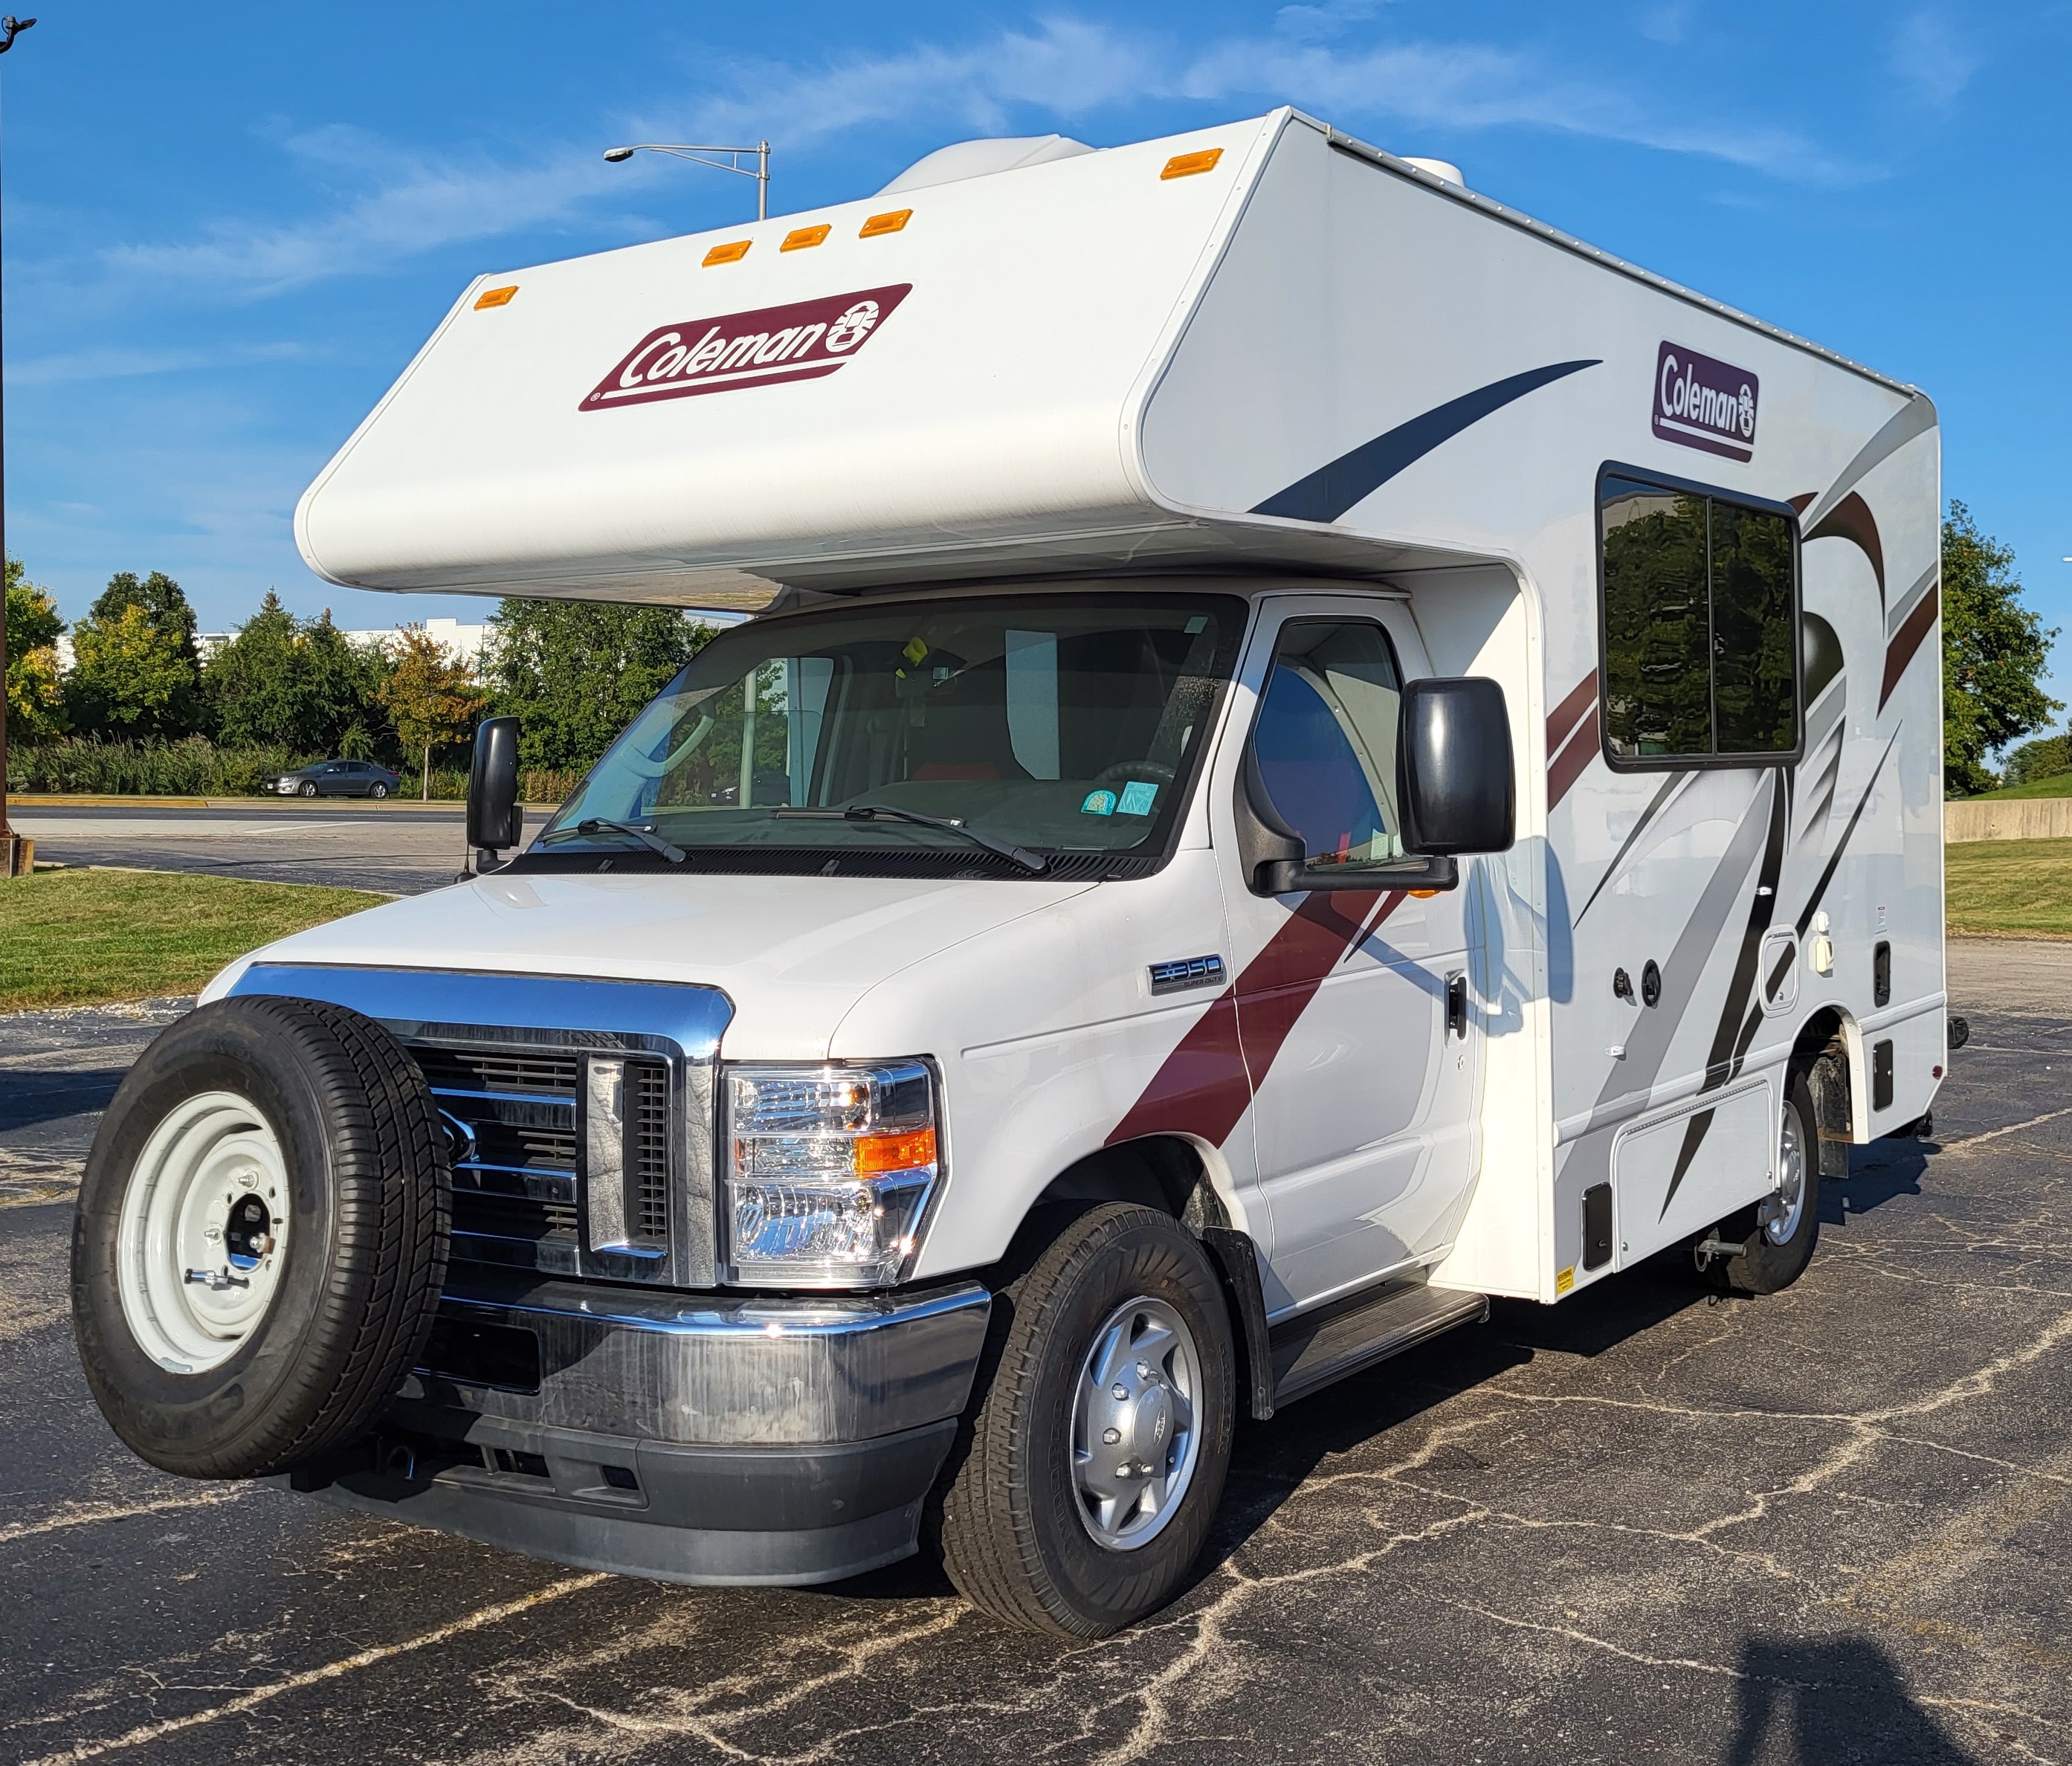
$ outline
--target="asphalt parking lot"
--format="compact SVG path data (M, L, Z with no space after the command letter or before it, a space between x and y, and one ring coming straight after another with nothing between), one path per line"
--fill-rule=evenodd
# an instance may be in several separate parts
M47 805L17 802L10 809L14 827L36 841L37 858L71 865L109 865L171 871L216 872L269 881L325 883L405 895L452 883L466 859L463 805L319 800L214 801L204 807L170 805ZM545 813L530 811L528 825L536 831Z
M1822 1246L1806 1278L1776 1299L1709 1305L1674 1267L1653 1264L1551 1311L1519 1304L1301 1404L1242 1437L1220 1533L1198 1583L1168 1612L1116 1640L1074 1649L993 1629L912 1564L828 1591L678 1590L573 1572L255 1488L188 1484L152 1472L121 1451L90 1404L74 1361L64 1294L71 1193L98 1109L174 1004L0 1019L0 1757L14 1760L380 1761L513 1766L606 1761L2067 1761L2072 1750L2072 946L1953 946L1952 1003L1974 1026L1935 1110L1938 1140L1859 1149L1849 1179L1825 1191Z

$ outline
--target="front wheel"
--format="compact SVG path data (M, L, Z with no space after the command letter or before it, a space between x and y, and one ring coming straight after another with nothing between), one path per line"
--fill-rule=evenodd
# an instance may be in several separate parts
M1234 1426L1235 1353L1220 1285L1200 1245L1168 1216L1141 1206L1106 1204L1075 1218L996 1302L992 1374L971 1421L969 1444L944 1499L941 1521L944 1568L972 1604L1010 1624L1077 1640L1106 1636L1159 1608L1178 1590L1205 1543L1225 1482Z
M299 787L299 794L305 798L315 798L319 794L319 787L314 780L306 780Z

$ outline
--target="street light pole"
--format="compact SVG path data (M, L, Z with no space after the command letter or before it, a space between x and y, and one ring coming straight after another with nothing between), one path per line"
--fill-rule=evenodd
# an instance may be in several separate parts
M4 401L0 394L0 878L24 875L33 867L33 846L13 833L8 820L6 788L7 764L6 680L7 663L7 640L4 582L5 538L4 451ZM35 18L19 19L10 14L0 19L0 55L11 48L18 33L35 25Z
M680 158L718 170L753 178L758 182L758 220L767 220L771 144L766 139L752 146L732 146L680 144L639 143L605 149L603 158L612 163L625 163L637 151L652 151ZM738 163L745 157L753 155L757 162L754 169ZM723 154L728 157L725 161L703 156Z

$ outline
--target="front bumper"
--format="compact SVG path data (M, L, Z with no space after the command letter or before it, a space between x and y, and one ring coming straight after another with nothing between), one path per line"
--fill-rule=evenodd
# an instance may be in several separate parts
M335 1461L292 1473L287 1483L352 1508L434 1527L571 1565L687 1583L805 1583L836 1580L913 1552L923 1506L956 1434L985 1339L991 1296L972 1282L882 1298L690 1295L533 1278L469 1265L450 1279L425 1365L408 1380L374 1435Z

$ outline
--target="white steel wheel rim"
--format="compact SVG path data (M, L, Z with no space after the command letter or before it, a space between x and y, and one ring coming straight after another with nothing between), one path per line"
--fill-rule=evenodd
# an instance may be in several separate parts
M1779 1146L1777 1190L1762 1210L1763 1233L1774 1245L1788 1244L1798 1229L1805 1206L1807 1155L1798 1110L1788 1103L1783 1111Z
M1069 1456L1076 1505L1090 1537L1107 1550L1126 1551L1141 1548L1161 1533L1182 1503L1199 1459L1199 1408L1202 1388L1200 1356L1190 1330L1174 1308L1161 1300L1140 1296L1116 1308L1096 1332L1079 1372Z
M183 1375L205 1372L228 1361L253 1334L278 1292L287 1249L290 1209L287 1167L278 1138L250 1101L228 1091L212 1091L184 1100L156 1126L134 1164L125 1190L117 1235L118 1287L125 1320L138 1346L164 1369Z

